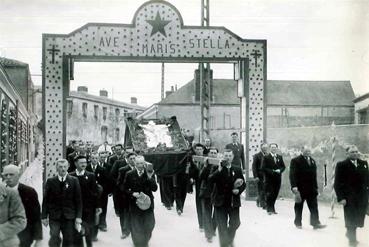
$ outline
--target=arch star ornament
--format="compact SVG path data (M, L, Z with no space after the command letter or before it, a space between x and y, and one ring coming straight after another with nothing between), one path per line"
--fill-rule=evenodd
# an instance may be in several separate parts
M166 34L165 30L165 26L169 24L172 21L166 21L163 19L161 19L160 14L158 11L154 20L146 20L152 27L152 31L150 37L157 33L158 32L160 32L163 36L167 37Z

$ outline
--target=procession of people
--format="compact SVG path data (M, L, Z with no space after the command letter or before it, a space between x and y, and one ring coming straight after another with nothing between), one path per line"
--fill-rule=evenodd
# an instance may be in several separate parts
M152 164L146 161L144 156L131 148L124 148L121 143L110 147L105 143L96 151L88 152L72 145L68 149L67 159L59 159L55 165L57 175L46 180L41 207L38 201L38 195L34 189L19 182L20 168L12 164L4 167L1 175L8 187L0 187L0 193L11 196L8 211L9 218L5 218L1 211L0 236L0 246L32 246L39 246L42 239L42 224L50 229L48 242L51 247L92 247L94 242L99 241L98 231L109 232L111 222L107 222L108 200L112 197L114 211L120 223L121 239L131 238L135 247L148 247L156 224L155 217L154 194L159 187L163 206L171 211L175 202L177 214L181 216L185 209L186 193L194 193L197 220L199 231L203 233L206 240L211 243L218 234L220 247L233 247L237 230L243 221L240 217L241 195L246 189L243 145L239 143L237 133L231 133L232 142L226 145L221 154L217 147L212 146L209 137L204 144L196 143L192 144L186 159L182 160L184 166L177 174L167 177L166 183L163 177L158 177ZM369 171L367 162L359 159L357 146L348 146L347 151L347 159L337 163L334 187L338 202L344 206L346 233L350 246L356 246L358 242L356 235L357 228L364 226L365 215L368 214ZM288 169L291 192L295 200L294 211L295 216L293 222L297 229L302 229L302 213L305 201L310 211L310 225L316 230L328 227L319 220L318 201L319 190L317 179L319 165L312 156L311 149L306 146L302 146L299 155L292 159ZM286 168L282 155L278 153L278 143L261 143L260 152L253 156L252 171L257 184L257 195L256 206L266 211L267 216L278 214L276 202L281 185L282 175ZM14 222L11 228L5 226L3 222ZM170 203L162 198L172 198ZM16 189L17 193L12 192L11 188Z

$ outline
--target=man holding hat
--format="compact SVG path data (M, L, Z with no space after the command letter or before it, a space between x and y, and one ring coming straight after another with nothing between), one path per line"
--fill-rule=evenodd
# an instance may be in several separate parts
M144 157L139 155L135 160L135 170L130 171L126 174L123 186L129 197L129 207L131 226L131 235L135 247L147 247L155 225L154 208L154 197L152 192L157 190L158 187L156 183L154 172L151 167L147 167L148 165L145 161Z

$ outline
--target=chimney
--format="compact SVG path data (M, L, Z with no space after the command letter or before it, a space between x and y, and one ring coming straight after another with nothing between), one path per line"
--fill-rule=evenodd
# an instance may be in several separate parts
M107 99L108 95L108 91L104 89L103 89L101 90L100 91L100 96L102 97L106 97Z
M88 92L88 87L84 86L78 86L77 88L77 92L89 93Z
M171 92L174 92L174 86L171 86Z
M177 84L175 84L175 91L177 91Z
M174 92L172 91L166 91L165 93L165 97L167 97Z
M137 98L135 97L131 97L131 104L137 104Z

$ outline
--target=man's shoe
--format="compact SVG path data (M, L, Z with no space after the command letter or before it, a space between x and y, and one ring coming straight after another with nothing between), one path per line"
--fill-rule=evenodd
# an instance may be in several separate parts
M177 213L180 217L182 213L182 211L181 210L177 210Z
M279 214L275 211L271 212L274 214Z
M199 226L199 231L202 232L204 232L204 228L200 227Z
M359 242L355 239L356 240L349 240L349 245L352 246L357 246Z
M98 238L96 236L92 238L93 243L94 242L97 242L98 240Z
M314 230L326 228L326 225L318 224L316 225L314 225L313 228Z
M130 235L128 234L122 234L121 239L124 239L128 237Z
M268 215L272 215L274 213L272 212L268 212L267 211Z
M296 225L295 223L296 228L298 229L302 229L302 225Z
M99 230L103 232L107 232L107 227L105 226L99 226Z
M210 243L214 242L213 241L213 240L210 236L208 239L207 237L207 242Z

